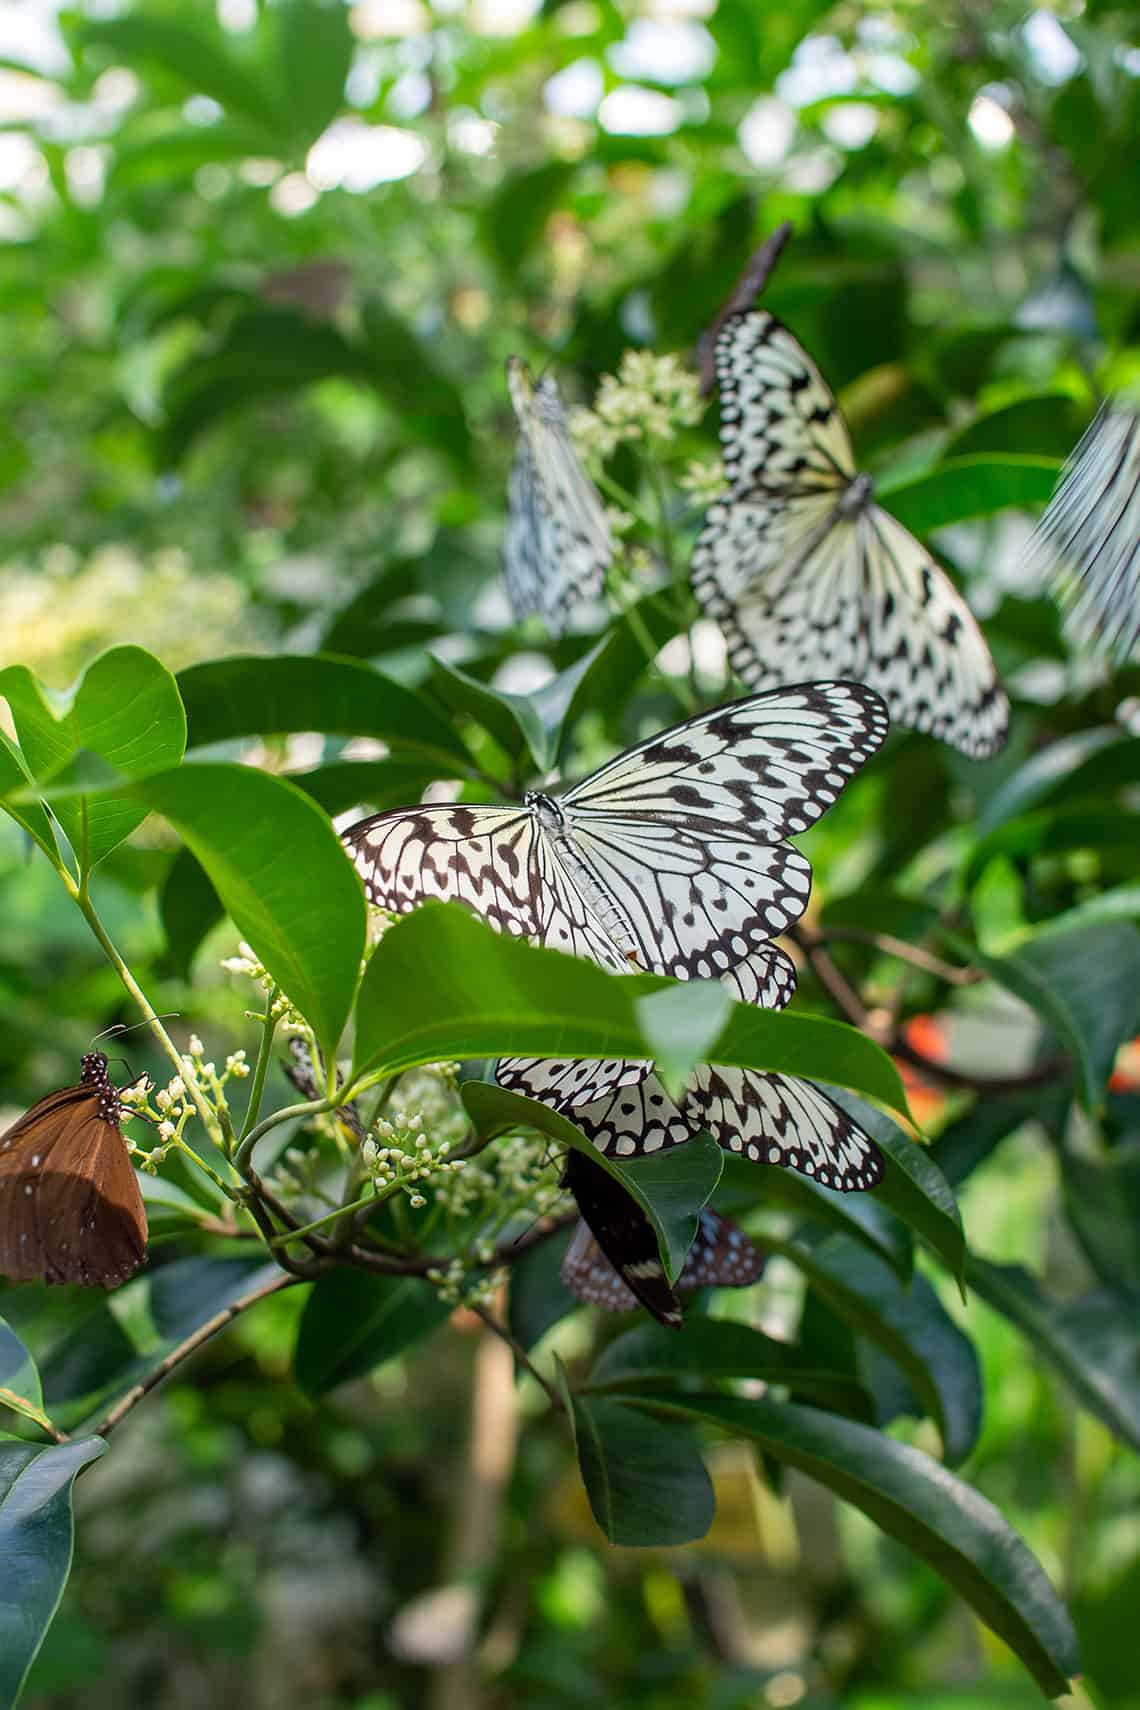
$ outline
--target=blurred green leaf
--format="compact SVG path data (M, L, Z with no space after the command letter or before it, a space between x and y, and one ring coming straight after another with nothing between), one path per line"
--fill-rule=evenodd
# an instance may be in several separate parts
M1013 1650L1048 1696L1060 1696L1080 1667L1071 1620L1027 1546L990 1502L919 1451L854 1422L793 1404L719 1396L690 1396L680 1400L644 1402L658 1414L712 1424L760 1445L768 1454L810 1476L868 1515L883 1531L902 1542L935 1570Z
M1072 733L1038 750L1013 772L1007 783L992 794L979 817L978 830L982 835L1058 796L1068 805L1089 791L1083 783L1087 768L1095 765L1103 781L1105 763L1120 771L1120 781L1132 781L1140 772L1140 741L1122 735L1119 727L1112 725Z
M508 1326L516 1341L526 1350L530 1350L554 1324L578 1308L581 1304L561 1280L561 1266L573 1231L567 1228L529 1248L509 1271Z
M160 893L159 906L171 966L185 978L189 978L192 960L206 935L224 916L225 912L214 887L203 868L189 849L184 847L176 855Z
M54 864L58 859L58 851L51 822L45 809L38 802L10 799L13 792L23 792L31 778L19 750L0 729L0 805L40 847Z
M47 1423L43 1410L43 1400L39 1373L32 1357L18 1336L4 1320L0 1318L0 1406L11 1409L45 1428Z
M1071 1224L1099 1280L1108 1290L1140 1300L1140 1142L1133 1140L1095 1158L1076 1155L1068 1146L1059 1151L1065 1207Z
M251 64L232 55L223 44L224 38L157 13L137 10L119 17L83 19L81 30L82 44L109 49L119 64L153 66L182 87L186 94L202 94L217 102L227 113L247 119L264 130L263 148L282 141L276 105Z
M678 1331L650 1323L641 1325L608 1344L593 1365L586 1387L589 1392L665 1383L684 1377L757 1380L787 1388L792 1396L870 1423L871 1401L865 1389L845 1372L826 1369L797 1345L779 1341L745 1324L702 1317L691 1320Z
M823 1300L860 1335L876 1345L897 1364L942 1435L946 1462L957 1465L972 1450L980 1430L982 1407L981 1374L973 1345L947 1315L930 1284L918 1273L905 1288L888 1268L846 1236L834 1235L810 1246L801 1241L786 1241L766 1235L766 1243L794 1261L805 1273Z
M1134 1301L1127 1307L1120 1296L1101 1291L1063 1302L1053 1300L1021 1265L996 1265L971 1255L967 1269L968 1282L978 1295L1023 1333L1037 1357L1046 1360L1061 1375L1080 1404L1102 1421L1117 1438L1140 1452L1140 1335Z
M32 1662L55 1615L70 1571L73 1546L72 1487L77 1474L106 1449L101 1438L89 1438L60 1445L0 1443L0 1708L13 1710Z
M279 986L313 1027L324 1055L332 1054L352 1007L365 939L365 907L362 889L331 826L313 802L287 782L247 767L200 763L157 775L134 787L142 800L172 823L206 873L230 918Z
M380 739L404 755L414 755L439 767L438 776L463 776L473 763L452 728L426 700L359 661L324 655L267 657L234 655L187 668L177 679L187 709L188 745L193 748L253 735L281 735L307 731Z
M344 102L346 81L352 62L354 42L348 9L337 0L281 0L274 10L280 70L277 86L285 122L295 138L298 153L308 148L336 117Z
M574 1429L579 1465L595 1519L611 1543L628 1546L673 1546L704 1537L712 1521L715 1505L712 1485L698 1449L689 1433L633 1411L610 1399L567 1394L567 1402Z
M294 1375L299 1387L315 1399L345 1382L370 1372L436 1329L449 1317L453 1309L427 1281L413 1277L385 1277L342 1267L318 1279L308 1297L299 1323L294 1354Z
M399 416L401 429L411 437L444 454L463 472L472 460L471 438L461 394L435 363L431 347L380 300L373 296L364 305L362 319L365 347L362 356L364 367L376 390Z
M1049 501L1061 467L1060 459L1033 456L988 454L948 460L930 471L892 486L886 479L877 488L877 495L886 509L915 534L923 537L936 529L971 518L989 515L1010 507L1034 510Z
M512 280L531 250L540 240L547 222L575 177L577 169L572 163L552 162L530 171L520 172L504 179L484 207L479 228L482 243L504 274Z
M1080 850L1135 849L1140 846L1140 816L1121 810L1077 809L1045 811L1008 820L981 840L970 854L963 880L968 890L977 883L990 860L1004 856L1022 862L1039 856L1065 854Z
M994 452L1036 456L1061 461L1067 457L1088 424L1090 412L1067 393L1051 393L1020 399L999 409L982 415L950 440L944 451L944 459L951 460Z
M1082 1100L1091 1111L1100 1105L1119 1045L1140 1032L1140 931L1128 925L1103 922L1080 927L1044 929L1001 958L974 951L974 960L985 972L1030 1006L1075 1058Z

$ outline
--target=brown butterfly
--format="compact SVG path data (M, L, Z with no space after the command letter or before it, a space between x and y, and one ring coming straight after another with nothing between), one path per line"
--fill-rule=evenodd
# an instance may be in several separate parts
M126 1280L144 1261L147 1238L147 1218L137 1179L121 1133L123 1114L119 1090L108 1077L108 1058L101 1052L89 1052L81 1058L81 1083L49 1093L0 1137L0 1274L12 1281L41 1280L51 1283L73 1282L110 1288Z

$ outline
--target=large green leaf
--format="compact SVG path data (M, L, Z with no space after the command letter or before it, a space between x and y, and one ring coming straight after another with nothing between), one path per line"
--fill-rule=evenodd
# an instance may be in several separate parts
M11 800L12 793L18 792L23 795L32 781L23 757L4 732L0 729L0 803L6 811L40 847L54 864L58 859L58 849L50 819L43 806L37 801Z
M264 657L235 655L186 668L177 679L187 709L188 745L191 749L253 735L279 735L309 731L380 739L400 753L431 760L439 766L438 776L462 776L471 769L471 760L449 723L424 699L359 661L330 655Z
M135 646L116 646L97 656L68 695L50 696L24 666L14 666L0 673L0 695L8 699L25 761L37 782L46 786L86 751L124 778L137 779L177 764L185 748L186 719L174 678L154 656ZM86 795L70 789L53 800L53 810L85 871L91 869L142 823L146 810L120 793Z
M819 1295L852 1329L885 1352L903 1372L923 1407L940 1428L946 1460L955 1465L971 1452L981 1425L982 1395L979 1365L973 1345L949 1318L928 1281L917 1273L905 1288L891 1270L847 1237L832 1236L816 1244L766 1237L767 1244L793 1260L809 1278Z
M358 1001L354 1076L383 1069L387 1074L428 1062L502 1055L645 1058L653 1052L637 1017L636 1000L671 984L651 975L610 975L583 960L496 934L456 904L428 903L388 930L370 960ZM736 1002L715 1051L716 1062L827 1079L874 1097L905 1113L905 1096L895 1067L886 1054L851 1027L818 1018L768 1012ZM704 1039L707 1012L702 994L693 989L694 1035ZM684 1013L683 989L673 1018L679 1029Z
M996 1265L972 1256L966 1270L971 1287L1022 1332L1035 1355L1048 1361L1071 1388L1078 1401L1105 1424L1113 1434L1140 1453L1140 1334L1135 1301L1102 1291L1063 1303L1049 1298L1029 1272L1016 1265Z
M594 1363L586 1387L590 1391L661 1385L682 1378L749 1379L782 1386L794 1397L870 1422L873 1416L868 1392L847 1372L827 1368L799 1346L779 1341L742 1323L700 1317L689 1321L679 1332L652 1323L641 1325L608 1344Z
M754 1163L736 1154L727 1154L719 1199L729 1213L769 1210L790 1211L814 1224L849 1236L862 1243L893 1270L904 1284L914 1270L914 1243L906 1226L880 1203L881 1186L873 1193L842 1193L831 1190L798 1172L777 1168L757 1169Z
M1118 725L1107 725L1071 733L1037 750L989 797L979 818L978 831L985 835L1011 818L1022 816L1048 802L1057 801L1069 806L1111 781L1119 783L1132 782L1140 772L1140 740L1124 735Z
M1074 1057L1082 1100L1092 1110L1100 1106L1119 1046L1140 1031L1140 930L1126 923L1095 922L1082 927L1047 927L1000 958L973 951L974 961L1003 986L1031 1007Z
M1135 1139L1095 1158L1077 1155L1067 1146L1060 1155L1063 1190L1068 1218L1098 1277L1106 1288L1140 1302L1140 1142Z
M886 1169L884 1179L875 1193L875 1200L892 1211L938 1256L960 1282L964 1271L966 1248L960 1213L952 1189L931 1151L911 1139L890 1118L841 1088L828 1088L829 1095L872 1136L884 1154ZM831 1190L817 1189L822 1196Z
M988 1627L1012 1648L1047 1695L1060 1696L1080 1667L1071 1620L1030 1550L989 1501L921 1452L860 1424L815 1409L767 1400L717 1396L630 1400L667 1417L707 1423L757 1444L770 1456L805 1473L866 1513L877 1525L927 1562L969 1603Z
M713 1488L697 1446L690 1433L648 1418L614 1400L593 1396L567 1395L581 1473L595 1519L611 1543L629 1546L673 1546L703 1538L712 1521L715 1505Z
M481 1139L523 1127L532 1127L586 1156L621 1185L646 1214L655 1231L664 1268L671 1283L678 1277L696 1233L698 1213L717 1187L725 1156L708 1135L699 1135L686 1144L646 1157L632 1160L601 1154L571 1120L537 1101L530 1100L491 1083L472 1081L463 1084L462 1097Z
M80 36L84 44L109 48L122 64L152 66L182 86L187 95L202 94L217 102L230 116L239 116L264 130L262 146L268 148L283 141L276 105L250 64L229 53L220 34L212 34L159 14L137 10L120 17L83 19Z
M294 1373L297 1383L309 1395L317 1398L342 1383L366 1374L445 1323L453 1308L429 1283L417 1278L385 1277L343 1267L319 1279L309 1295L300 1320L294 1354Z
M1134 850L1140 846L1140 816L1118 809L1077 808L1070 810L1047 810L1009 820L980 840L969 856L963 881L969 889L977 883L991 860L998 858L1012 859L1020 863L1036 857L1067 854L1077 850Z
M988 515L1009 507L1035 509L1049 501L1061 466L1058 458L1015 454L983 454L952 459L923 474L892 486L885 480L877 492L885 508L920 537L934 530L970 518Z
M365 907L362 889L331 826L313 802L287 782L247 767L202 763L163 773L134 786L139 798L170 821L200 863L232 920L280 987L312 1025L326 1057L333 1052L351 1010L365 939Z
M25 1679L58 1608L70 1569L73 1549L72 1487L76 1475L105 1450L100 1438L87 1438L59 1445L43 1446L11 1442L0 1443L0 1710L12 1710L18 1699Z

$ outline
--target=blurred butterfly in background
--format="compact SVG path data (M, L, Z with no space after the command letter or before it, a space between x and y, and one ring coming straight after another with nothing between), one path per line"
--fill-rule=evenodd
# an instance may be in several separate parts
M1119 665L1140 651L1140 413L1124 404L1110 401L1104 404L1066 463L1057 488L1037 526L1027 550L1026 565L1044 573L1059 600L1068 610L1070 632L1084 646Z
M564 633L576 607L600 600L614 547L602 500L582 467L570 439L565 412L555 381L548 375L535 381L527 364L513 356L507 362L508 386L521 433L508 485L508 518L504 542L504 570L508 595L516 620L538 612L555 638Z
M976 759L993 755L1006 739L1009 709L985 640L969 608L931 556L903 526L873 501L871 477L856 471L851 443L836 401L810 357L789 331L767 311L751 310L726 318L716 339L715 368L721 396L721 440L729 492L710 505L692 557L692 583L698 602L725 633L730 663L747 687L761 689L810 677L850 677L879 690L893 720L945 740Z
M109 1078L107 1056L91 1051L82 1057L80 1083L49 1093L0 1137L0 1273L11 1281L41 1281L113 1287L130 1277L144 1261L148 1232L146 1215L138 1181L120 1129L124 1116L119 1090Z
M572 1192L581 1215L561 1266L562 1283L581 1300L609 1311L631 1310L638 1301L661 1323L678 1329L684 1321L678 1294L709 1286L744 1287L760 1279L766 1258L737 1226L707 1206L700 1212L697 1233L675 1287L667 1281L652 1224L635 1200L607 1172L579 1152L566 1153L564 1184Z

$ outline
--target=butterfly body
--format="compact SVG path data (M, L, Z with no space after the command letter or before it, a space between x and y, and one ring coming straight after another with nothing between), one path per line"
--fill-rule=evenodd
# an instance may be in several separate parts
M146 1257L147 1219L137 1179L121 1134L122 1104L103 1053L93 1051L82 1058L80 1084L50 1093L0 1137L0 1273L12 1281L41 1280L113 1287L131 1275Z
M995 753L1005 739L1009 708L984 639L970 610L939 566L906 529L875 502L871 478L856 471L850 439L835 400L815 365L789 331L765 311L751 310L728 318L717 339L716 368L722 399L721 434L728 494L710 505L691 563L697 601L725 632L731 666L748 686L760 689L812 674L850 677L878 689L897 721L941 738L979 759Z

